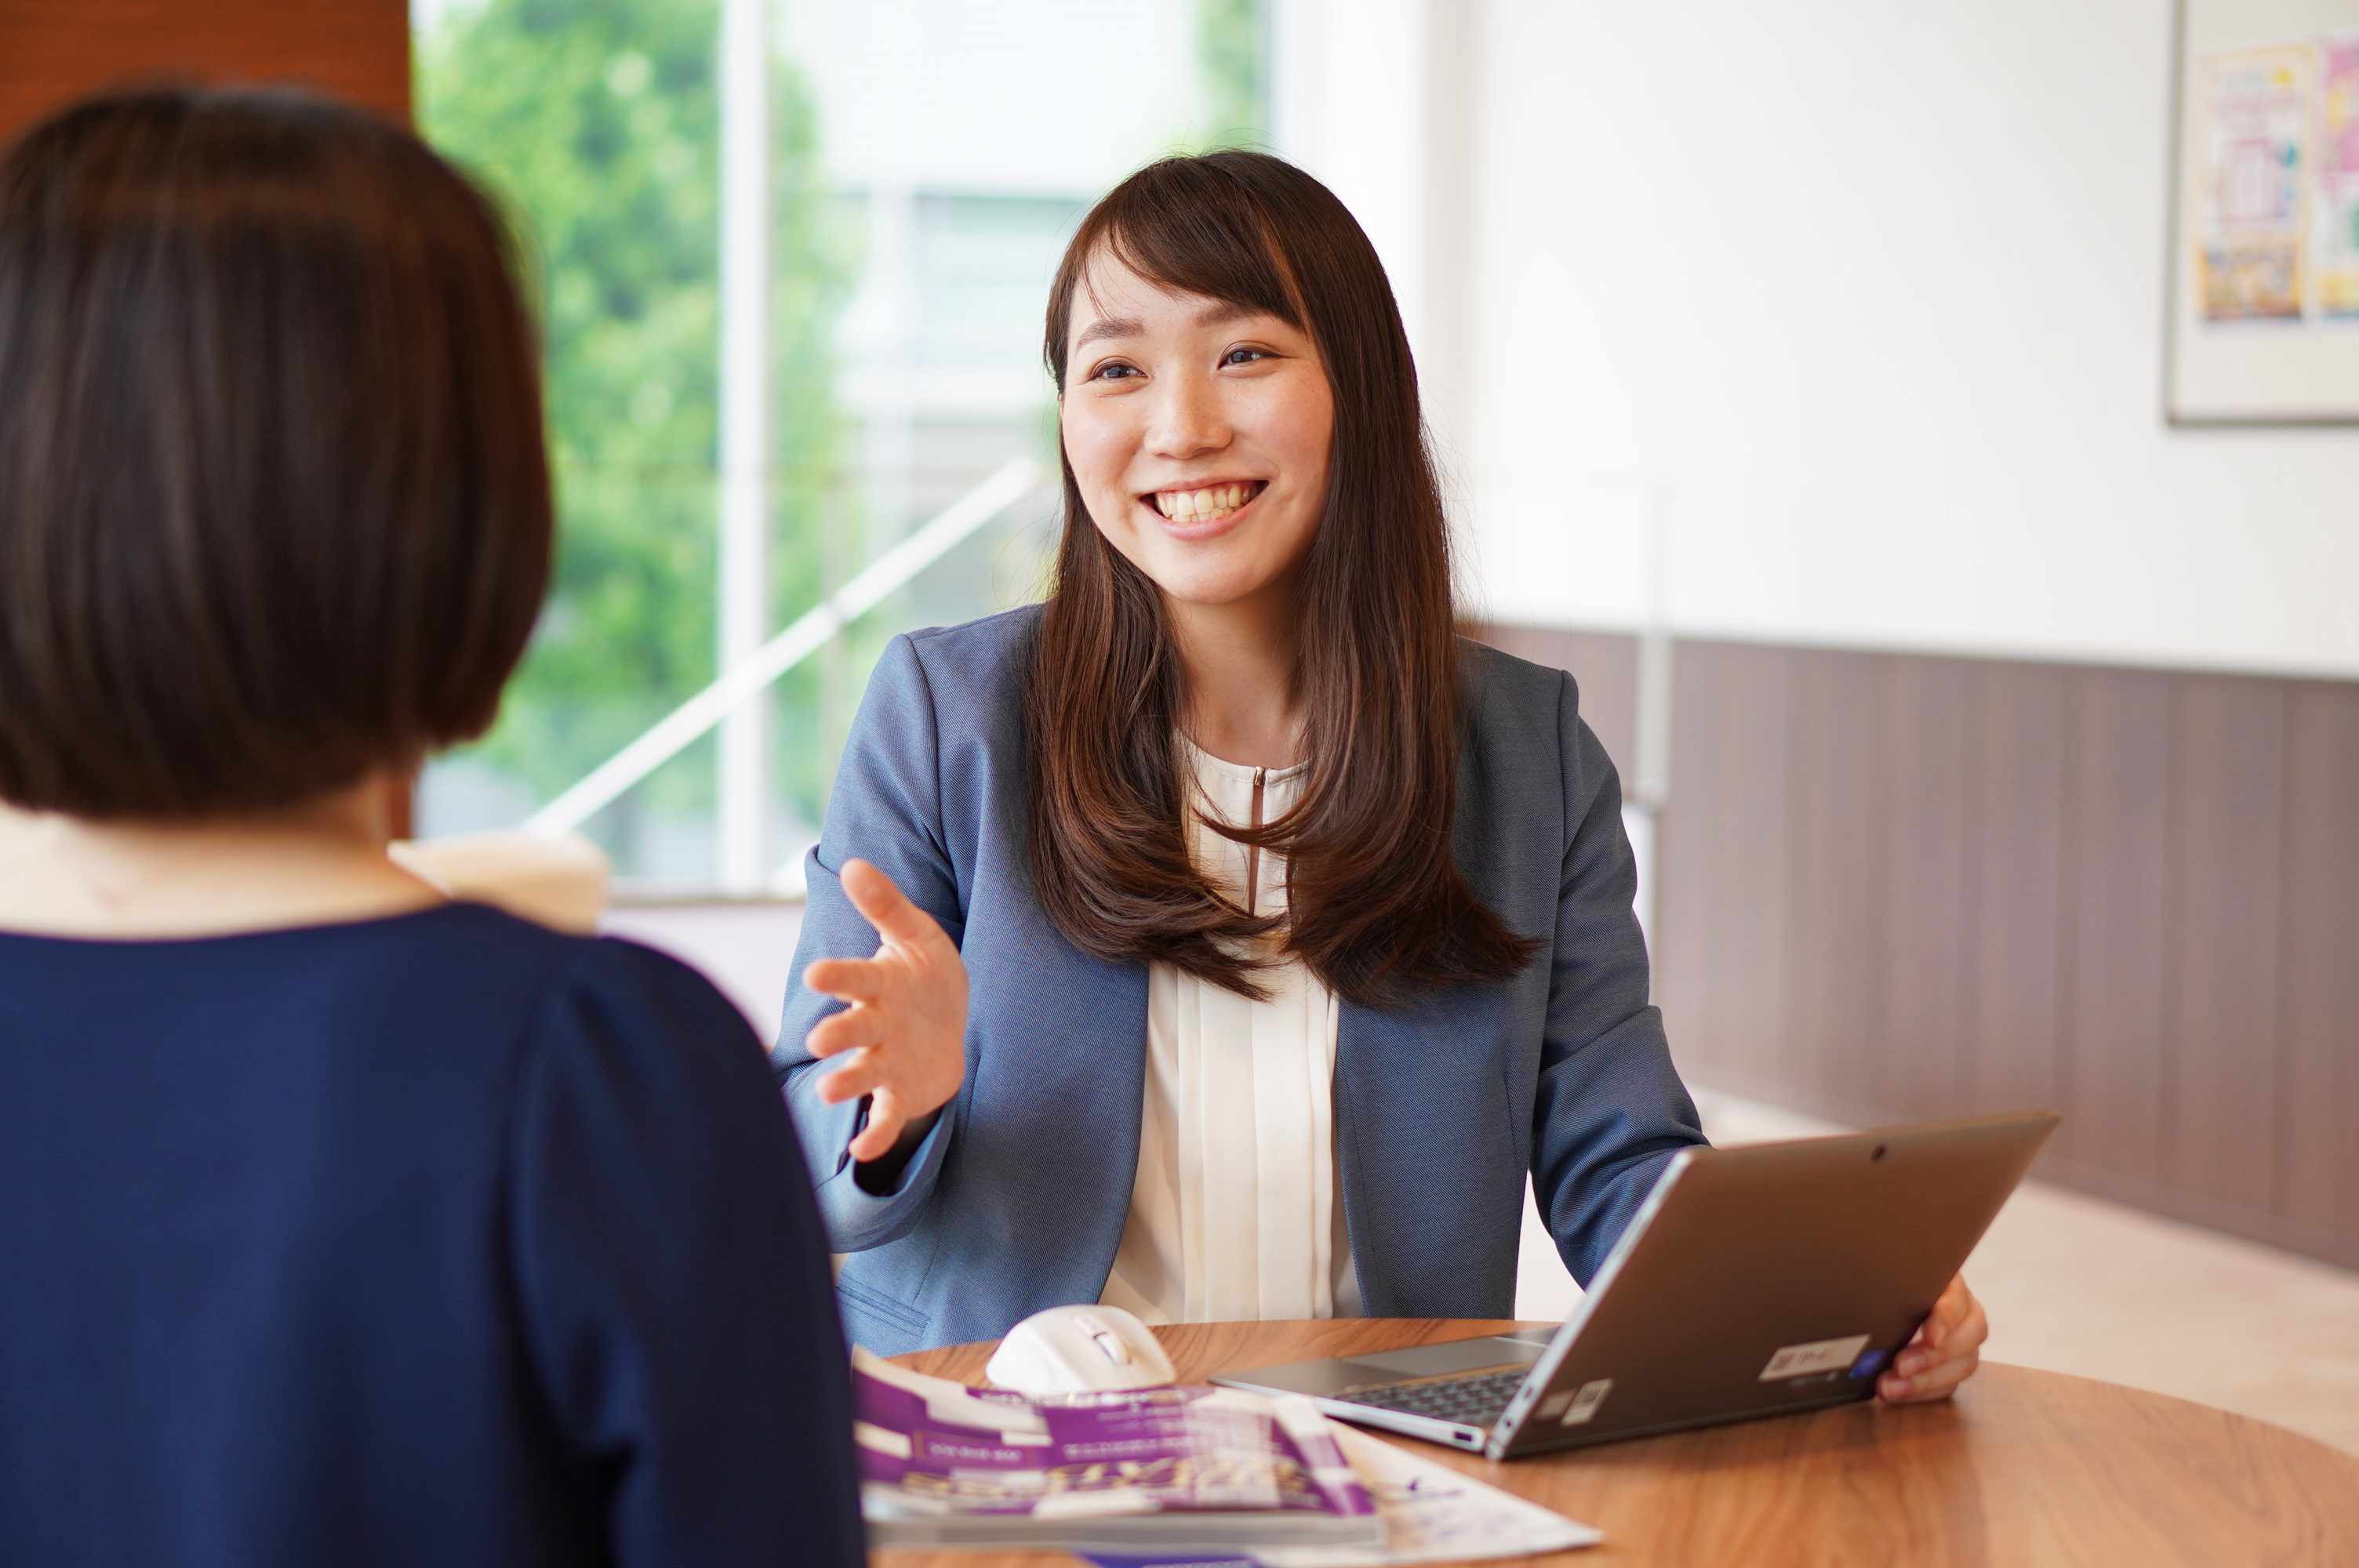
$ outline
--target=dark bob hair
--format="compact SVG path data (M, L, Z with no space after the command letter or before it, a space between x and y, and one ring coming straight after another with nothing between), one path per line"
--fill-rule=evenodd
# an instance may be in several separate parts
M1394 1005L1422 990L1507 979L1538 950L1483 903L1454 859L1453 841L1463 712L1446 521L1424 439L1415 366L1389 283L1371 243L1341 201L1312 176L1266 154L1226 151L1159 160L1123 181L1083 219L1052 285L1044 346L1061 395L1073 317L1093 261L1109 257L1155 284L1278 317L1311 337L1332 393L1334 415L1327 496L1302 573L1299 691L1305 712L1309 773L1299 806L1259 831L1218 827L1225 836L1288 856L1290 910L1282 921L1255 917L1223 899L1191 863L1181 814L1190 797L1176 728L1187 695L1158 591L1094 526L1068 462L1062 541L1027 684L1032 871L1045 911L1077 947L1112 961L1155 959L1250 996L1260 990L1250 939L1270 937L1353 1004Z
M489 201L410 134L357 110L290 92L158 89L104 94L66 109L25 135L0 162L0 799L92 818L181 820L266 811L304 800L484 730L529 635L547 584L552 524L534 332L512 278L510 240Z

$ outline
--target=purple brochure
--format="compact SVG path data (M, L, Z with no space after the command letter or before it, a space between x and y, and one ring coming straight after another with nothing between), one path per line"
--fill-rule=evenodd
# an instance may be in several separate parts
M1374 1504L1317 1411L1310 1403L1198 1385L1038 1400L987 1395L878 1362L864 1354L854 1359L856 1431L867 1510L882 1543L1028 1541L1151 1546L1183 1541L1370 1542L1381 1538Z

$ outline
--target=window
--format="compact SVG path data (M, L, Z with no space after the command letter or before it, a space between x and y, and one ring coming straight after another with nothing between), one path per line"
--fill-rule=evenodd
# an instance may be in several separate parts
M766 38L763 492L764 630L785 628L1014 458L1054 465L1054 404L1038 342L1048 280L1073 222L1104 187L1158 153L1260 135L1263 26L1252 0L1041 0L995 6L929 0L419 0L420 128L502 197L527 243L543 320L561 529L557 584L498 725L484 741L430 766L419 794L422 834L514 825L545 806L714 679L720 669L722 345L732 326L723 294L723 6L750 3ZM758 828L723 855L716 738L704 734L582 823L641 888L797 887L853 706L883 643L901 630L973 618L1038 598L1054 529L1053 502L1043 492L1010 506L781 677L760 699Z

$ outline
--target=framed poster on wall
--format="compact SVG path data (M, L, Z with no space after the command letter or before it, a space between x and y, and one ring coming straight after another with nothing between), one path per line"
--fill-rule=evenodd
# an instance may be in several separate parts
M2177 56L2176 171L2171 238L2166 409L2174 424L2359 424L2359 0L2181 0Z

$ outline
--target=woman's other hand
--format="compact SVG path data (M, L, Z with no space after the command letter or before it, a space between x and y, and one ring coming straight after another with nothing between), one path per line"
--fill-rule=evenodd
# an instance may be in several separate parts
M1985 1313L1960 1275L1950 1281L1925 1321L1878 1382L1877 1398L1886 1403L1931 1401L1949 1398L1976 1368L1988 1329Z
M818 1098L832 1104L872 1096L866 1126L848 1147L855 1162L873 1162L893 1152L905 1126L936 1112L956 1093L963 1077L968 979L960 954L932 917L908 901L884 873L862 860L846 860L839 881L853 905L879 934L880 947L871 959L825 959L808 966L803 979L810 989L844 1000L850 1006L822 1020L806 1035L806 1047L814 1057L845 1056L817 1085Z

